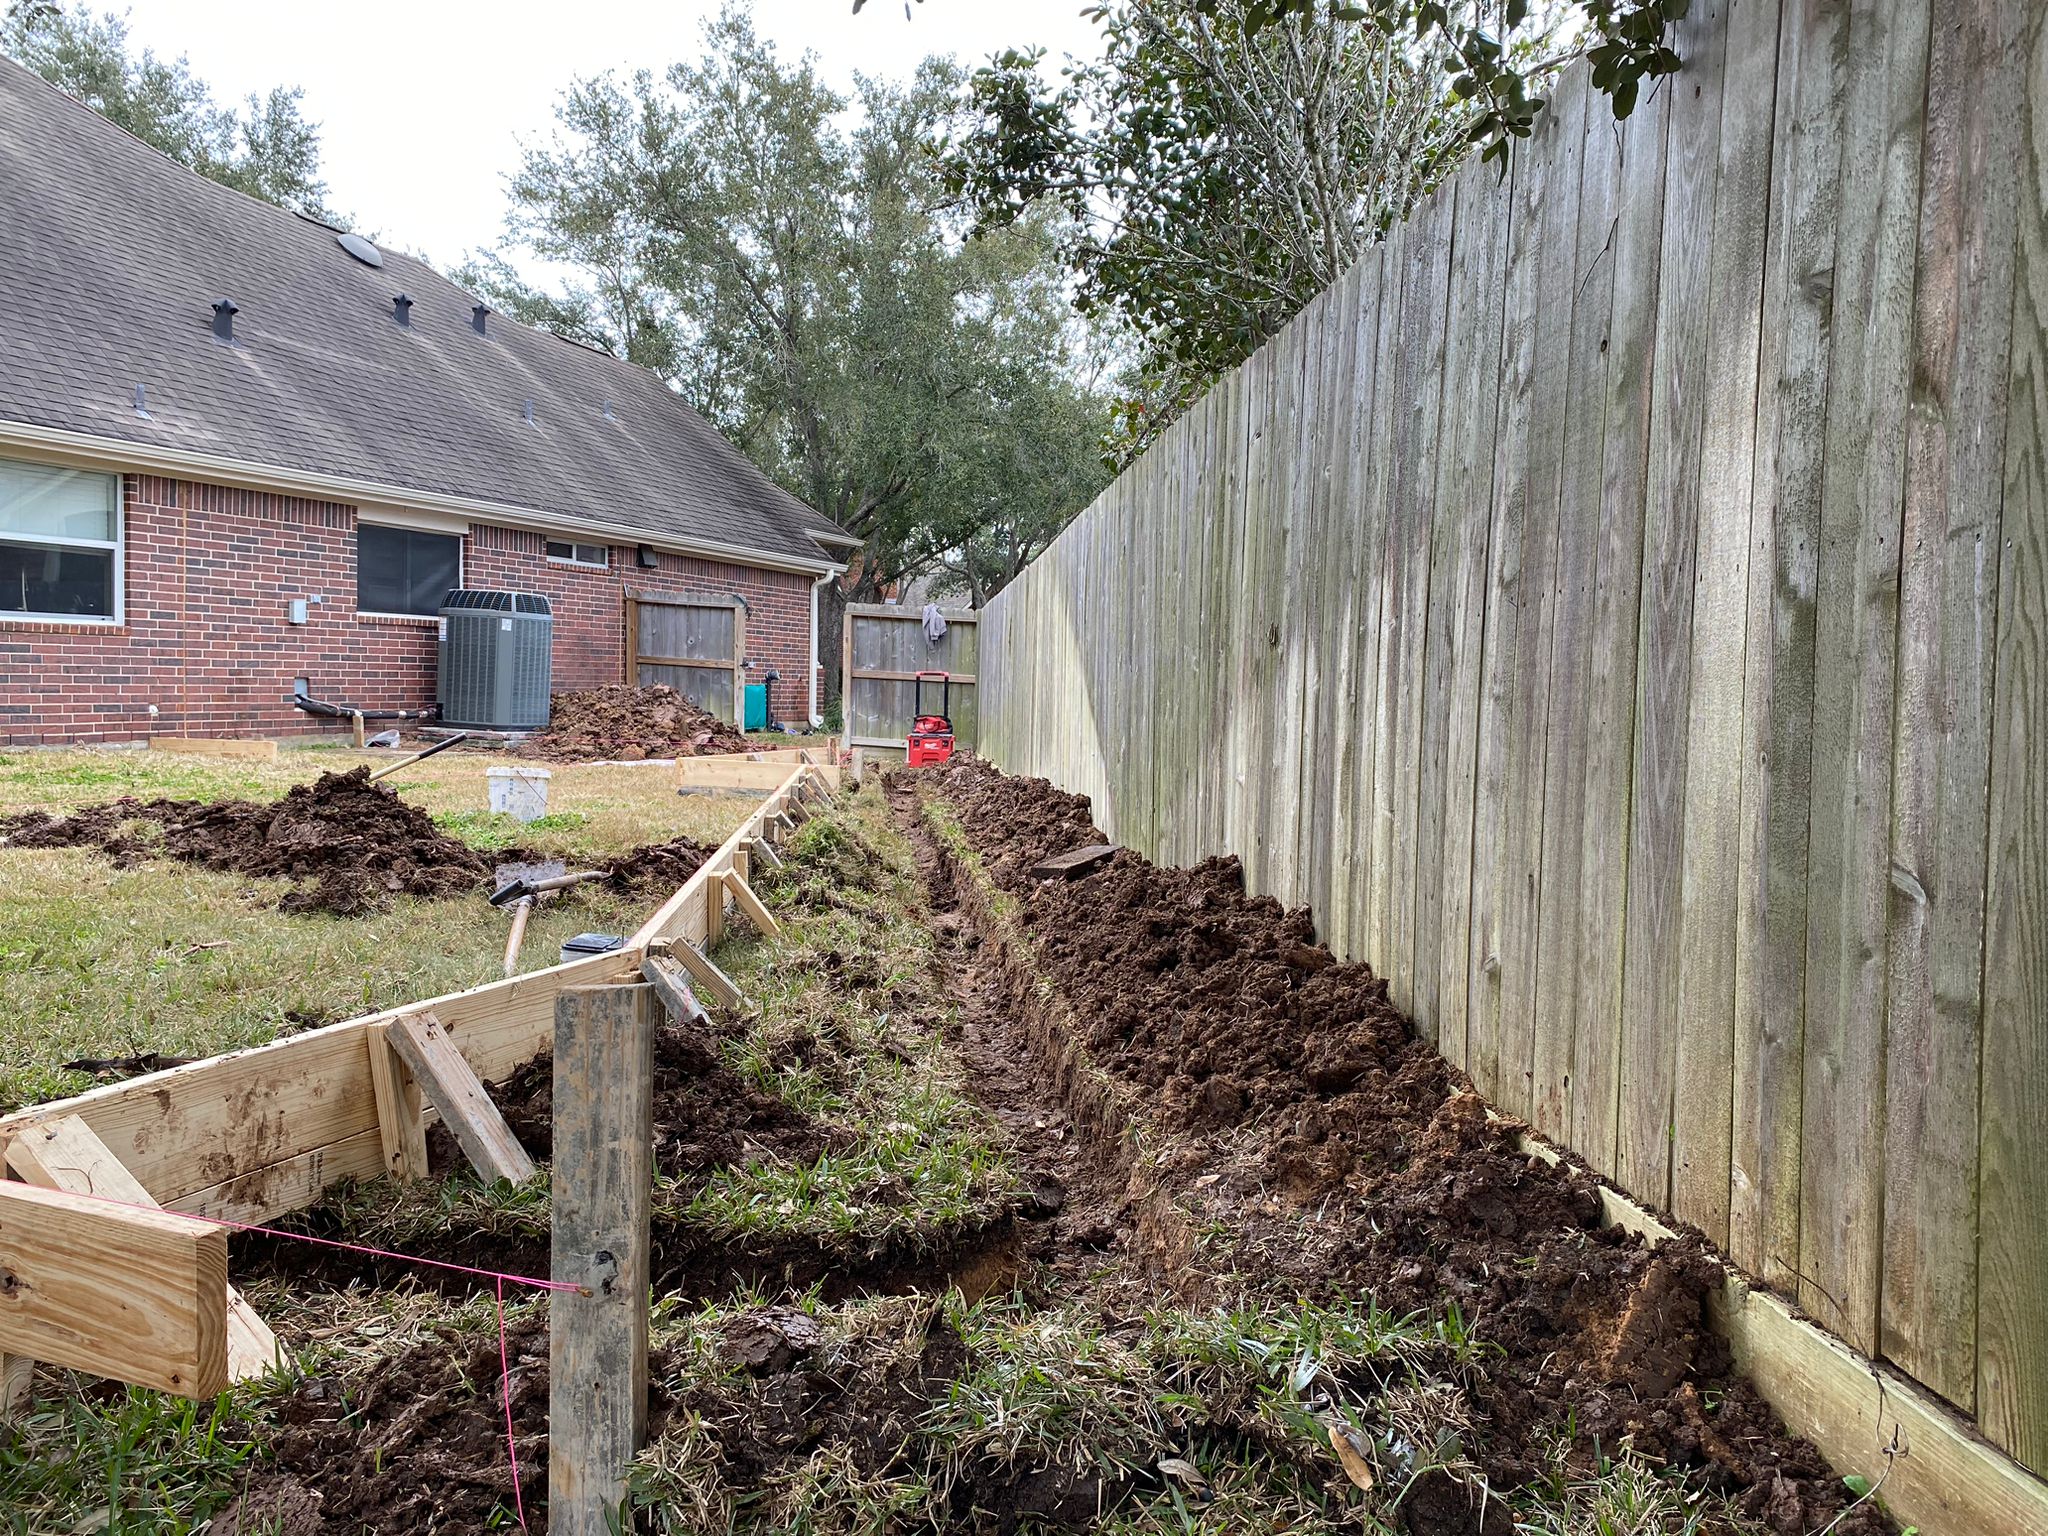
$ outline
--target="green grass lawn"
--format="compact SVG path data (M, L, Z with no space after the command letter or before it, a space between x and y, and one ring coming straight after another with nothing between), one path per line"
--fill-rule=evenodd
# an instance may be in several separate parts
M498 976L509 918L478 896L437 901L402 899L370 917L291 916L274 908L284 885L158 859L122 871L92 849L0 850L0 976L0 1111L90 1087L89 1077L57 1070L66 1059L159 1053L195 1057L268 1041L285 1032L475 985ZM504 760L446 752L386 780L455 836L487 850L519 841L592 864L633 846L684 836L720 842L751 808L739 797L677 796L669 773L657 768L554 765L549 817L529 827L488 812L483 768ZM0 754L0 813L40 807L56 814L123 795L198 799L273 798L322 772L391 759L344 749L287 750L275 765L135 751L41 751ZM582 931L628 932L651 908L586 888L538 909L521 952L522 970L553 964L563 939Z

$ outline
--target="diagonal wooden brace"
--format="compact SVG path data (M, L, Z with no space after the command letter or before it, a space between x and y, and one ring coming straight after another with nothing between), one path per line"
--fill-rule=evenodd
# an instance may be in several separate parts
M721 877L736 906L750 920L763 936L771 939L781 936L781 926L740 874L735 871L727 871Z
M688 1024L708 1019L709 1015L695 996L684 968L670 956L650 953L642 961L642 973L647 982L653 986L664 1007L671 1016Z
M679 961L691 974L698 986L723 1006L737 1010L745 1009L747 1003L737 986L696 946L681 938L654 942L648 949L649 955L669 956Z
M487 1179L522 1183L533 1176L535 1167L481 1082L438 1018L428 1011L394 1019L386 1039L455 1137L471 1164Z
M94 1196L128 1206L155 1209L159 1203L79 1116L62 1116L29 1128L13 1138L7 1146L6 1165L26 1183L72 1194ZM278 1340L253 1307L231 1285L225 1292L229 1379L238 1381L262 1376L280 1362Z

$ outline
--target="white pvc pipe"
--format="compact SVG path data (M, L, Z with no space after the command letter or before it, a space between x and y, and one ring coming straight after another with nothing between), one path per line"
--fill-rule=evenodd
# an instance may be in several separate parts
M808 703L808 723L814 730L823 725L823 718L819 704L819 677L818 596L823 585L832 580L839 570L835 569L817 577L813 582L810 595L810 657Z

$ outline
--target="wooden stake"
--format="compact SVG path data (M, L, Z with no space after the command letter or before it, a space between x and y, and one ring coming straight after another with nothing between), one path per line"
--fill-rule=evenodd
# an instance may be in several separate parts
M402 1184L427 1176L428 1160L420 1090L409 1069L393 1048L388 1035L394 1026L389 1020L369 1024L365 1031L370 1060L370 1071L387 1174Z
M6 1164L23 1182L47 1189L97 1197L129 1206L155 1208L159 1203L80 1117L60 1116L21 1132L7 1143ZM273 1331L233 1286L225 1288L228 1376L235 1381L259 1378L279 1364L280 1348Z
M366 730L364 718L361 711L351 711L352 737L354 749L363 750L366 746Z
M486 1178L521 1183L532 1177L536 1169L481 1082L439 1020L431 1013L418 1013L393 1021L386 1038L449 1128L471 1163Z
M0 1426L12 1422L29 1406L34 1362L27 1356L0 1353Z
M651 985L565 989L557 1001L553 1073L554 1141L552 1205L552 1278L584 1287L583 1293L557 1292L551 1303L549 1518L554 1536L608 1536L620 1527L627 1472L642 1442L646 1417L652 1162L652 1041L660 1006Z
M739 909L765 937L773 939L780 936L782 930L779 923L753 891L741 874L736 871L727 871L722 881Z
M724 1006L738 1010L747 1007L747 1001L734 983L700 950L686 940L678 938L670 941L663 941L649 949L649 954L667 954L680 961L691 974L699 986Z
M673 1017L688 1023L708 1019L709 1015L696 998L683 968L670 956L649 954L643 961L642 973L648 983L654 987L666 1011Z
M772 870L784 867L784 861L769 840L765 837L758 837L749 844L751 855L765 867Z

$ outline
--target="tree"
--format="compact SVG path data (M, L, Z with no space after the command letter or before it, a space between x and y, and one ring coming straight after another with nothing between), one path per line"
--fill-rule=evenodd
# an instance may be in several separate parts
M562 97L555 140L530 151L513 184L512 240L574 275L553 291L527 284L504 256L486 256L464 274L509 313L606 348L657 371L779 481L865 543L856 597L898 578L946 577L979 600L993 594L1107 479L1098 455L1108 404L1089 383L1057 256L1056 213L1041 209L976 239L948 208L928 147L947 128L964 84L953 66L927 62L906 85L863 81L852 103L824 85L810 60L784 63L736 8L706 27L706 57L666 72L578 81Z
M328 190L320 175L319 126L304 119L300 89L274 88L264 96L250 95L242 112L217 104L208 85L193 75L184 56L166 62L145 49L138 57L131 52L126 21L112 14L97 16L84 6L66 10L40 0L16 0L0 21L0 50L151 146L209 178L247 194L333 222L335 217L323 206Z

